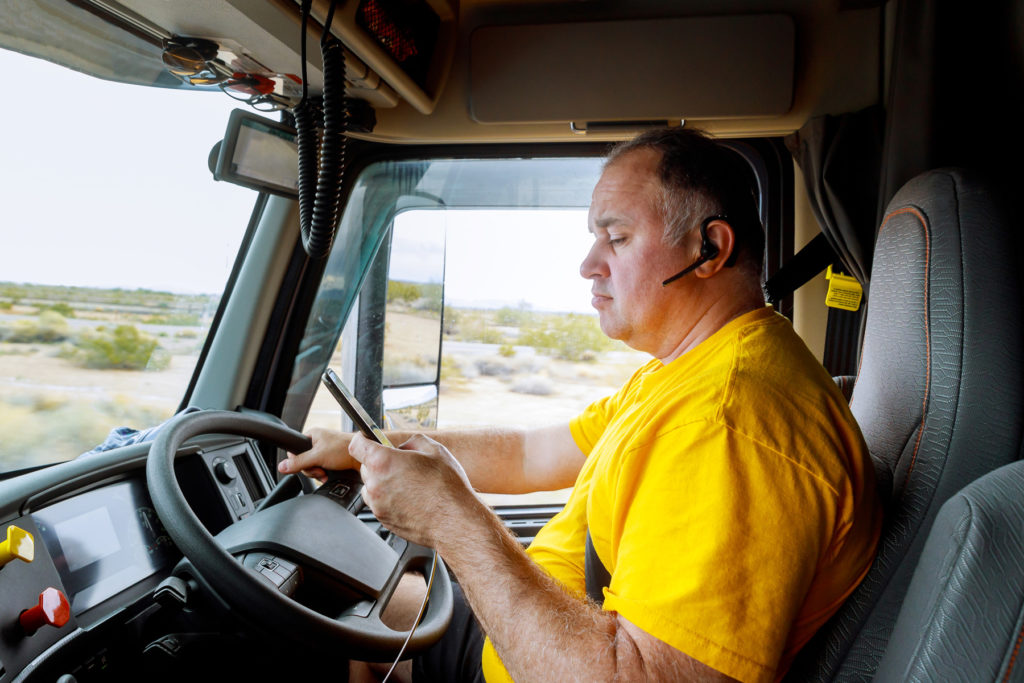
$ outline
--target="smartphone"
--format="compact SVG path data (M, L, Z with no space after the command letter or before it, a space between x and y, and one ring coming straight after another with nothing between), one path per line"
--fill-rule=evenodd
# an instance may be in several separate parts
M332 369L327 368L321 379L332 395L352 421L355 427L368 438L389 447L393 447L392 443L351 393Z

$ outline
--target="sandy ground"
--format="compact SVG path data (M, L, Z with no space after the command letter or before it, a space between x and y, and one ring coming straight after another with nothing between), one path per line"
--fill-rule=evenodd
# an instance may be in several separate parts
M78 367L56 355L60 345L0 343L0 453L10 461L0 469L12 466L12 456L22 465L70 458L100 442L112 426L146 428L172 415L193 373L199 339L176 339L173 331L160 337L173 354L170 368L160 371L95 370ZM532 348L516 347L514 357L501 356L497 345L445 341L443 349L446 368L438 403L438 425L443 428L489 426L540 426L566 422L593 401L612 393L647 358L643 353L606 353L597 361L572 363L538 355ZM422 358L438 335L438 321L414 315L388 313L389 361ZM336 402L320 387L305 425L338 428L341 414ZM521 504L563 501L565 492L513 498L495 497L492 502Z
M0 343L0 396L14 396L30 391L80 397L91 400L115 399L120 396L128 397L132 400L168 406L168 415L176 408L190 379L195 363L195 356L172 356L171 365L167 370L152 372L124 370L97 370L78 367L66 360L55 356L56 347L30 345L36 352L25 353L24 345Z

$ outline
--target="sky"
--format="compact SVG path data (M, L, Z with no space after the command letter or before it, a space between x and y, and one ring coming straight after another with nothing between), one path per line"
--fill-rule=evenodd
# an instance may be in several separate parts
M223 137L230 110L243 106L222 93L127 86L94 78L45 62L0 49L0 65L9 99L1 122L0 157L0 281L102 287L143 288L185 293L221 293L256 199L255 191L213 180L206 162L212 146ZM435 278L420 272L429 261L430 243L447 242L446 298L453 305L527 305L536 310L591 312L588 283L579 276L578 267L590 244L585 210L559 211L490 211L406 212L398 221L408 225L404 242L412 247L394 255L393 276L428 281ZM33 93L20 105L12 101L20 93Z
M392 248L391 277L426 282L440 280L435 274L444 268L446 302L454 306L489 307L528 305L532 310L592 313L590 283L579 275L579 265L593 241L587 229L587 211L580 209L561 210L409 211L397 216ZM445 260L441 258L442 245L446 245Z
M220 293L249 220L256 192L214 180L206 164L212 146L223 137L229 112L240 104L219 92L192 92L122 85L94 78L45 62L0 49L0 66L9 100L2 116L0 147L0 281L104 287L144 288L189 293ZM31 93L19 105L17 93Z

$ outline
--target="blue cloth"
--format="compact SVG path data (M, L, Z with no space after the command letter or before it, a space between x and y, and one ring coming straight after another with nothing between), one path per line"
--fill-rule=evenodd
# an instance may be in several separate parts
M87 456L139 443L153 441L161 428L169 422L171 418L155 426L142 430L124 426L113 428L103 442L77 457ZM178 414L182 414L198 411L198 407L190 407Z

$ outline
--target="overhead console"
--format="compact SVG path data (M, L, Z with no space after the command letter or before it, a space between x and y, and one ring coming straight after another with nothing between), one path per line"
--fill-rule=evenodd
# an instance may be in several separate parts
M421 114L430 114L436 105L451 66L455 46L456 12L452 0L359 0L355 2L339 2L331 25L332 31L364 65ZM314 0L311 13L321 24L325 21L331 0ZM286 0L298 7L300 0Z
M220 60L227 74L255 80L257 89L264 83L275 83L273 92L294 101L301 65L301 0L79 0L71 4L63 0L38 0L0 16L0 46L14 49L111 80L163 87L217 87L212 83L186 85L170 74L161 58L170 43L196 41L212 46L208 54L200 49L201 57ZM360 0L338 3L330 28L347 48L346 78L349 97L365 100L376 109L395 108L403 99L421 114L430 114L438 102L454 56L457 13L452 0ZM313 94L322 91L323 79L318 42L331 0L313 0L307 37L308 83Z
M453 53L456 16L451 0L360 0L356 2L338 2L331 23L331 30L348 48L346 71L350 97L364 99L376 108L391 108L403 99L424 115L433 110L450 68ZM298 75L301 71L301 0L174 0L86 0L92 4L129 20L165 41L168 36L185 36L207 39L262 66L270 73ZM330 0L312 0L307 38L308 80L313 93L321 91L323 83L318 42L331 4Z
M791 17L780 14L732 16L692 17L498 26L483 26L472 32L470 50L470 115L480 123L526 123L571 122L583 131L588 122L666 120L778 116L790 111L794 92L795 25Z

